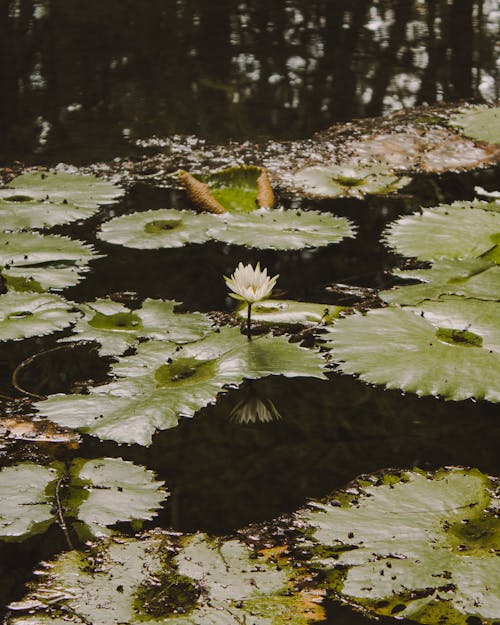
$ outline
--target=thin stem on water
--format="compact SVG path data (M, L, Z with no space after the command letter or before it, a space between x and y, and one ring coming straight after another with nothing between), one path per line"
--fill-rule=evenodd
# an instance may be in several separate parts
M248 306L247 311L247 334L248 340L251 340L251 311L252 303L248 302L247 305Z

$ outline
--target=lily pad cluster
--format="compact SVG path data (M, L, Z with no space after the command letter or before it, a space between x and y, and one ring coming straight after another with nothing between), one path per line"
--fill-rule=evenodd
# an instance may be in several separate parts
M44 533L53 523L71 523L73 528L84 538L90 535L97 536L110 535L109 527L119 522L148 520L154 517L169 493L162 488L163 482L155 480L152 472L130 462L117 458L101 458L92 460L74 459L68 467L58 461L46 466L28 462L4 468L0 472L0 489L2 504L0 515L0 541L20 541L37 534Z
M155 249L175 247L215 240L230 244L263 249L287 250L322 247L340 241L344 238L354 236L354 226L345 218L315 211L309 211L274 209L260 209L249 212L229 212L221 214L200 214L190 211L181 211L174 209L160 209L134 213L115 218L102 224L98 237L110 243L141 249Z
M223 327L217 332L213 332L201 340L182 345L160 340L153 340L138 345L135 355L119 358L110 371L117 379L107 384L91 388L88 395L53 395L35 405L41 414L60 425L75 428L103 439L109 439L124 443L150 444L155 430L176 427L179 417L192 417L198 410L216 401L217 396L228 388L238 386L246 378L254 379L272 375L281 375L289 377L308 376L323 379L325 361L319 353L288 341L288 337L261 336L250 341L237 328Z
M500 214L498 201L496 202L457 202L451 205L425 209L419 214L402 217L388 228L384 240L402 254L433 263L431 267L397 272L398 277L420 279L424 284L400 286L380 294L392 306L388 308L372 310L365 315L355 315L339 320L329 331L327 341L339 370L345 373L356 374L364 381L425 395L441 396L451 400L482 399L494 402L500 401L500 332L498 322L500 318Z

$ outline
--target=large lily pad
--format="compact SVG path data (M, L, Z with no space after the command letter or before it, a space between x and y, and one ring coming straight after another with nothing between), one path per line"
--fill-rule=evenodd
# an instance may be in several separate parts
M454 468L429 474L418 471L393 472L365 477L324 501L311 504L312 509L298 514L301 524L310 528L312 560L314 566L324 570L327 585L333 592L335 597L375 614L405 618L430 625L446 622L450 625L469 625L475 621L490 624L498 620L500 613L500 521L497 514L500 502L495 491L498 482L475 470Z
M27 293L10 291L0 296L0 341L12 340L44 335L63 329L75 321L78 316L78 312L74 310L73 305L57 295L45 293Z
M384 235L386 243L405 256L414 256L421 260L458 259L482 257L493 262L500 262L500 214L485 202L489 209L478 208L482 203L476 202L462 202L425 209L421 213L403 217L389 226ZM492 201L493 206L498 204Z
M83 313L83 317L78 320L74 330L78 339L97 341L102 345L98 352L102 355L119 355L135 344L142 338L150 338L170 341L177 344L192 342L201 339L210 332L211 322L207 316L201 313L178 313L173 310L179 303L172 300L162 300L146 299L140 309L132 310L121 304L108 299L100 299L88 304L83 304L79 306ZM59 340L65 342L74 340L76 336L70 336Z
M315 211L285 210L271 210L261 209L250 213L242 214L226 214L218 216L213 226L209 231L211 237L229 244L233 244L262 249L288 250L321 247L338 242L347 237L354 237L355 231L353 224L345 218Z
M198 214L192 211L181 211L173 209L160 209L133 213L117 217L102 224L98 237L110 243L141 249L153 249L181 247L191 243L203 243L211 238L208 233L208 228L212 226L216 217L209 214Z
M319 166L307 167L295 173L293 177L294 184L305 194L309 196L326 198L339 197L353 197L360 198L368 194L384 195L395 192L408 184L411 179L405 176L401 177L396 175L386 168L379 166L353 166L329 165L327 166Z
M252 319L257 322L275 324L298 324L303 325L330 324L334 319L338 318L341 312L346 308L332 305L288 300L277 300L269 299L253 304L252 309ZM243 304L238 308L237 313L240 318L245 319L247 314L247 305Z
M403 279L421 280L420 284L396 287L390 290L384 291L379 294L384 301L394 304L414 305L428 299L439 299L444 295L458 295L469 298L500 301L500 265L480 259L472 260L448 260L438 261L430 269L402 270L396 270L392 273Z
M457 297L451 297L443 302L425 302L415 309L394 309L390 308L371 310L365 315L353 315L339 320L330 328L328 345L332 348L334 361L338 363L338 369L345 373L358 375L364 381L425 395L443 396L447 399L461 400L472 398L500 402L500 331L498 323L500 316L500 304L496 302L473 300Z
M500 144L500 107L477 107L477 108L466 110L450 118L450 123L454 126L461 128L463 133L467 136L472 138L490 143Z
M239 623L266 625L305 625L322 617L321 609L308 606L304 592L296 589L296 572L282 560L278 562L250 549L243 543L234 539L225 541L209 538L202 534L184 537L176 543L167 535L157 532L138 539L124 538L116 542L103 542L94 546L88 554L72 551L59 557L24 601L10 605L15 611L31 605L31 614L11 619L9 625L64 624L65 615L71 614L72 621L89 625L112 625L148 623L153 625L232 625Z
M317 352L300 347L297 343L289 343L286 337L262 336L250 341L236 328L223 328L217 333L213 333L201 341L180 346L164 341L152 341L139 345L136 355L122 358L113 366L112 373L118 378L111 383L93 388L88 395L53 395L36 405L40 413L57 423L81 430L104 439L111 439L120 442L150 445L155 430L175 427L180 416L191 417L200 409L215 401L218 395L230 386L237 386L246 378L258 378L270 375L323 377L324 359Z
M88 270L87 264L94 258L98 258L92 247L81 242L67 237L24 232L14 232L12 233L0 233L0 272L6 278L9 289L39 291L49 289L59 290L76 284L80 281L81 275Z
M85 536L89 534L100 536L110 534L108 527L120 521L147 520L154 517L168 493L161 488L163 482L155 481L153 473L130 462L114 458L103 458L91 460L76 459L72 462L67 473L63 463L55 462L46 467L30 463L25 463L5 468L0 473L0 493L2 497L2 508L0 512L0 539L9 541L20 540L42 533L52 524L57 522L59 512L68 520L73 520L77 529ZM58 511L58 500L61 507Z

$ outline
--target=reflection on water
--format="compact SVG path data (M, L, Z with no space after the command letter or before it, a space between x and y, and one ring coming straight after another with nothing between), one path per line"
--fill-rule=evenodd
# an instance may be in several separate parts
M213 140L305 137L335 121L379 114L422 103L463 98L491 101L499 96L495 86L495 37L499 21L494 0L381 0L370 2L366 0L261 0L252 2L229 0L150 0L138 9L115 0L81 2L76 0L10 0L0 4L0 93L1 158L8 163L14 159L89 162L133 151L128 141L156 134L193 133Z

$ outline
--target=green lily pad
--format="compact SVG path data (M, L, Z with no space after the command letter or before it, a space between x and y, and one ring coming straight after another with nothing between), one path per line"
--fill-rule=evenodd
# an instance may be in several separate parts
M96 254L91 246L67 237L25 232L14 232L12 233L0 233L0 273L6 278L9 288L37 291L50 289L59 290L77 284L81 279L82 274L88 271L88 264L90 260L101 257Z
M152 472L130 462L115 458L103 458L91 460L77 459L72 461L68 473L62 463L55 462L46 467L30 463L24 463L0 470L0 492L2 496L2 509L0 513L0 540L19 541L43 532L57 520L58 511L56 501L59 497L65 521L72 520L77 530L84 535L104 536L110 533L109 527L121 521L148 520L153 518L168 494L161 487L164 483L156 481Z
M489 108L489 107L482 106L466 110L450 118L451 125L461 128L463 133L467 136L472 138L490 143L500 144L500 107Z
M198 214L192 211L181 211L173 209L160 209L133 213L115 218L102 224L98 237L110 243L141 249L153 249L181 247L193 243L203 243L211 238L208 233L208 229L217 217L209 214Z
M312 510L301 512L298 517L302 527L310 528L312 565L325 573L326 584L336 598L380 616L392 616L430 625L469 625L475 621L491 625L498 620L500 612L500 521L497 514L500 502L495 492L499 482L475 470L452 468L428 474L419 471L389 472L367 476L324 501L311 504Z
M293 177L294 184L304 193L309 196L326 198L339 197L351 197L360 198L368 194L384 195L395 192L407 185L412 179L406 176L401 177L394 174L384 167L377 166L369 167L355 165L351 166L330 165L328 166L317 166L307 167L295 173Z
M306 302L301 302L289 300L277 300L269 299L253 304L252 309L252 320L258 322L276 324L299 324L303 325L330 324L334 319L338 318L340 314L346 308L338 306ZM242 304L237 310L237 314L241 319L246 319L247 313L247 304Z
M391 224L385 232L384 238L386 243L404 256L414 256L421 260L458 259L468 259L480 257L500 264L500 213L495 210L483 210L483 207L477 209L478 202L456 202L451 205L443 205L432 208L423 209L422 213L403 217Z
M204 176L199 176L199 179L208 185L211 194L227 211L234 212L250 212L258 208L258 180L262 173L262 168L253 166L245 166L243 167L233 167ZM266 206L265 208L272 208L272 206Z
M8 606L15 611L31 605L26 616L11 618L8 625L63 624L68 613L76 622L90 625L112 625L148 623L156 625L232 625L239 623L266 625L306 625L319 618L318 612L311 609L295 586L296 573L283 560L279 563L252 550L240 541L211 539L202 534L186 536L176 543L167 534L156 532L138 539L123 538L119 541L97 543L88 554L74 551L63 554L50 565L50 571L43 575L37 584L32 584L32 592L22 601Z
M56 423L79 429L102 439L110 439L119 442L149 445L156 429L167 429L176 426L180 416L191 417L200 409L216 401L217 396L230 386L237 386L246 378L258 378L270 375L283 375L289 377L306 376L324 378L324 359L317 352L300 347L297 343L289 343L286 337L261 336L250 341L236 328L225 327L200 341L181 346L163 341L152 341L138 345L136 355L120 358L111 371L118 379L108 384L92 388L89 395L53 395L35 405L40 413Z
M10 291L0 296L0 341L15 340L35 336L45 335L63 329L75 321L79 314L73 310L73 304L54 294L42 293L31 293Z
M450 297L444 302L425 302L415 309L396 309L388 308L371 310L365 315L353 315L339 320L329 329L328 342L339 370L348 374L357 374L364 381L425 395L434 395L457 401L472 398L500 402L500 329L498 323L500 316L500 304L496 302L473 300L457 297Z
M214 224L209 231L211 238L227 243L261 249L289 250L320 247L338 242L347 237L352 238L355 234L355 229L352 223L345 218L315 211L285 210L272 210L260 209L250 213L240 214L231 213L220 215L214 218Z
M419 280L424 283L405 286L401 286L379 293L380 298L391 304L414 305L428 299L434 300L439 299L444 295L457 295L469 298L498 301L500 300L500 266L480 259L462 260L438 261L430 269L402 270L393 271L399 278Z
M99 351L100 355L120 355L143 338L149 338L170 341L177 344L189 343L201 339L209 333L211 326L211 319L202 313L178 313L173 311L179 303L172 300L162 300L146 299L140 309L131 310L123 305L108 299L100 299L88 304L83 304L78 307L83 311L83 316L76 324L74 330L77 336L64 337L60 342L66 342L74 340L75 338L96 341L102 345Z

